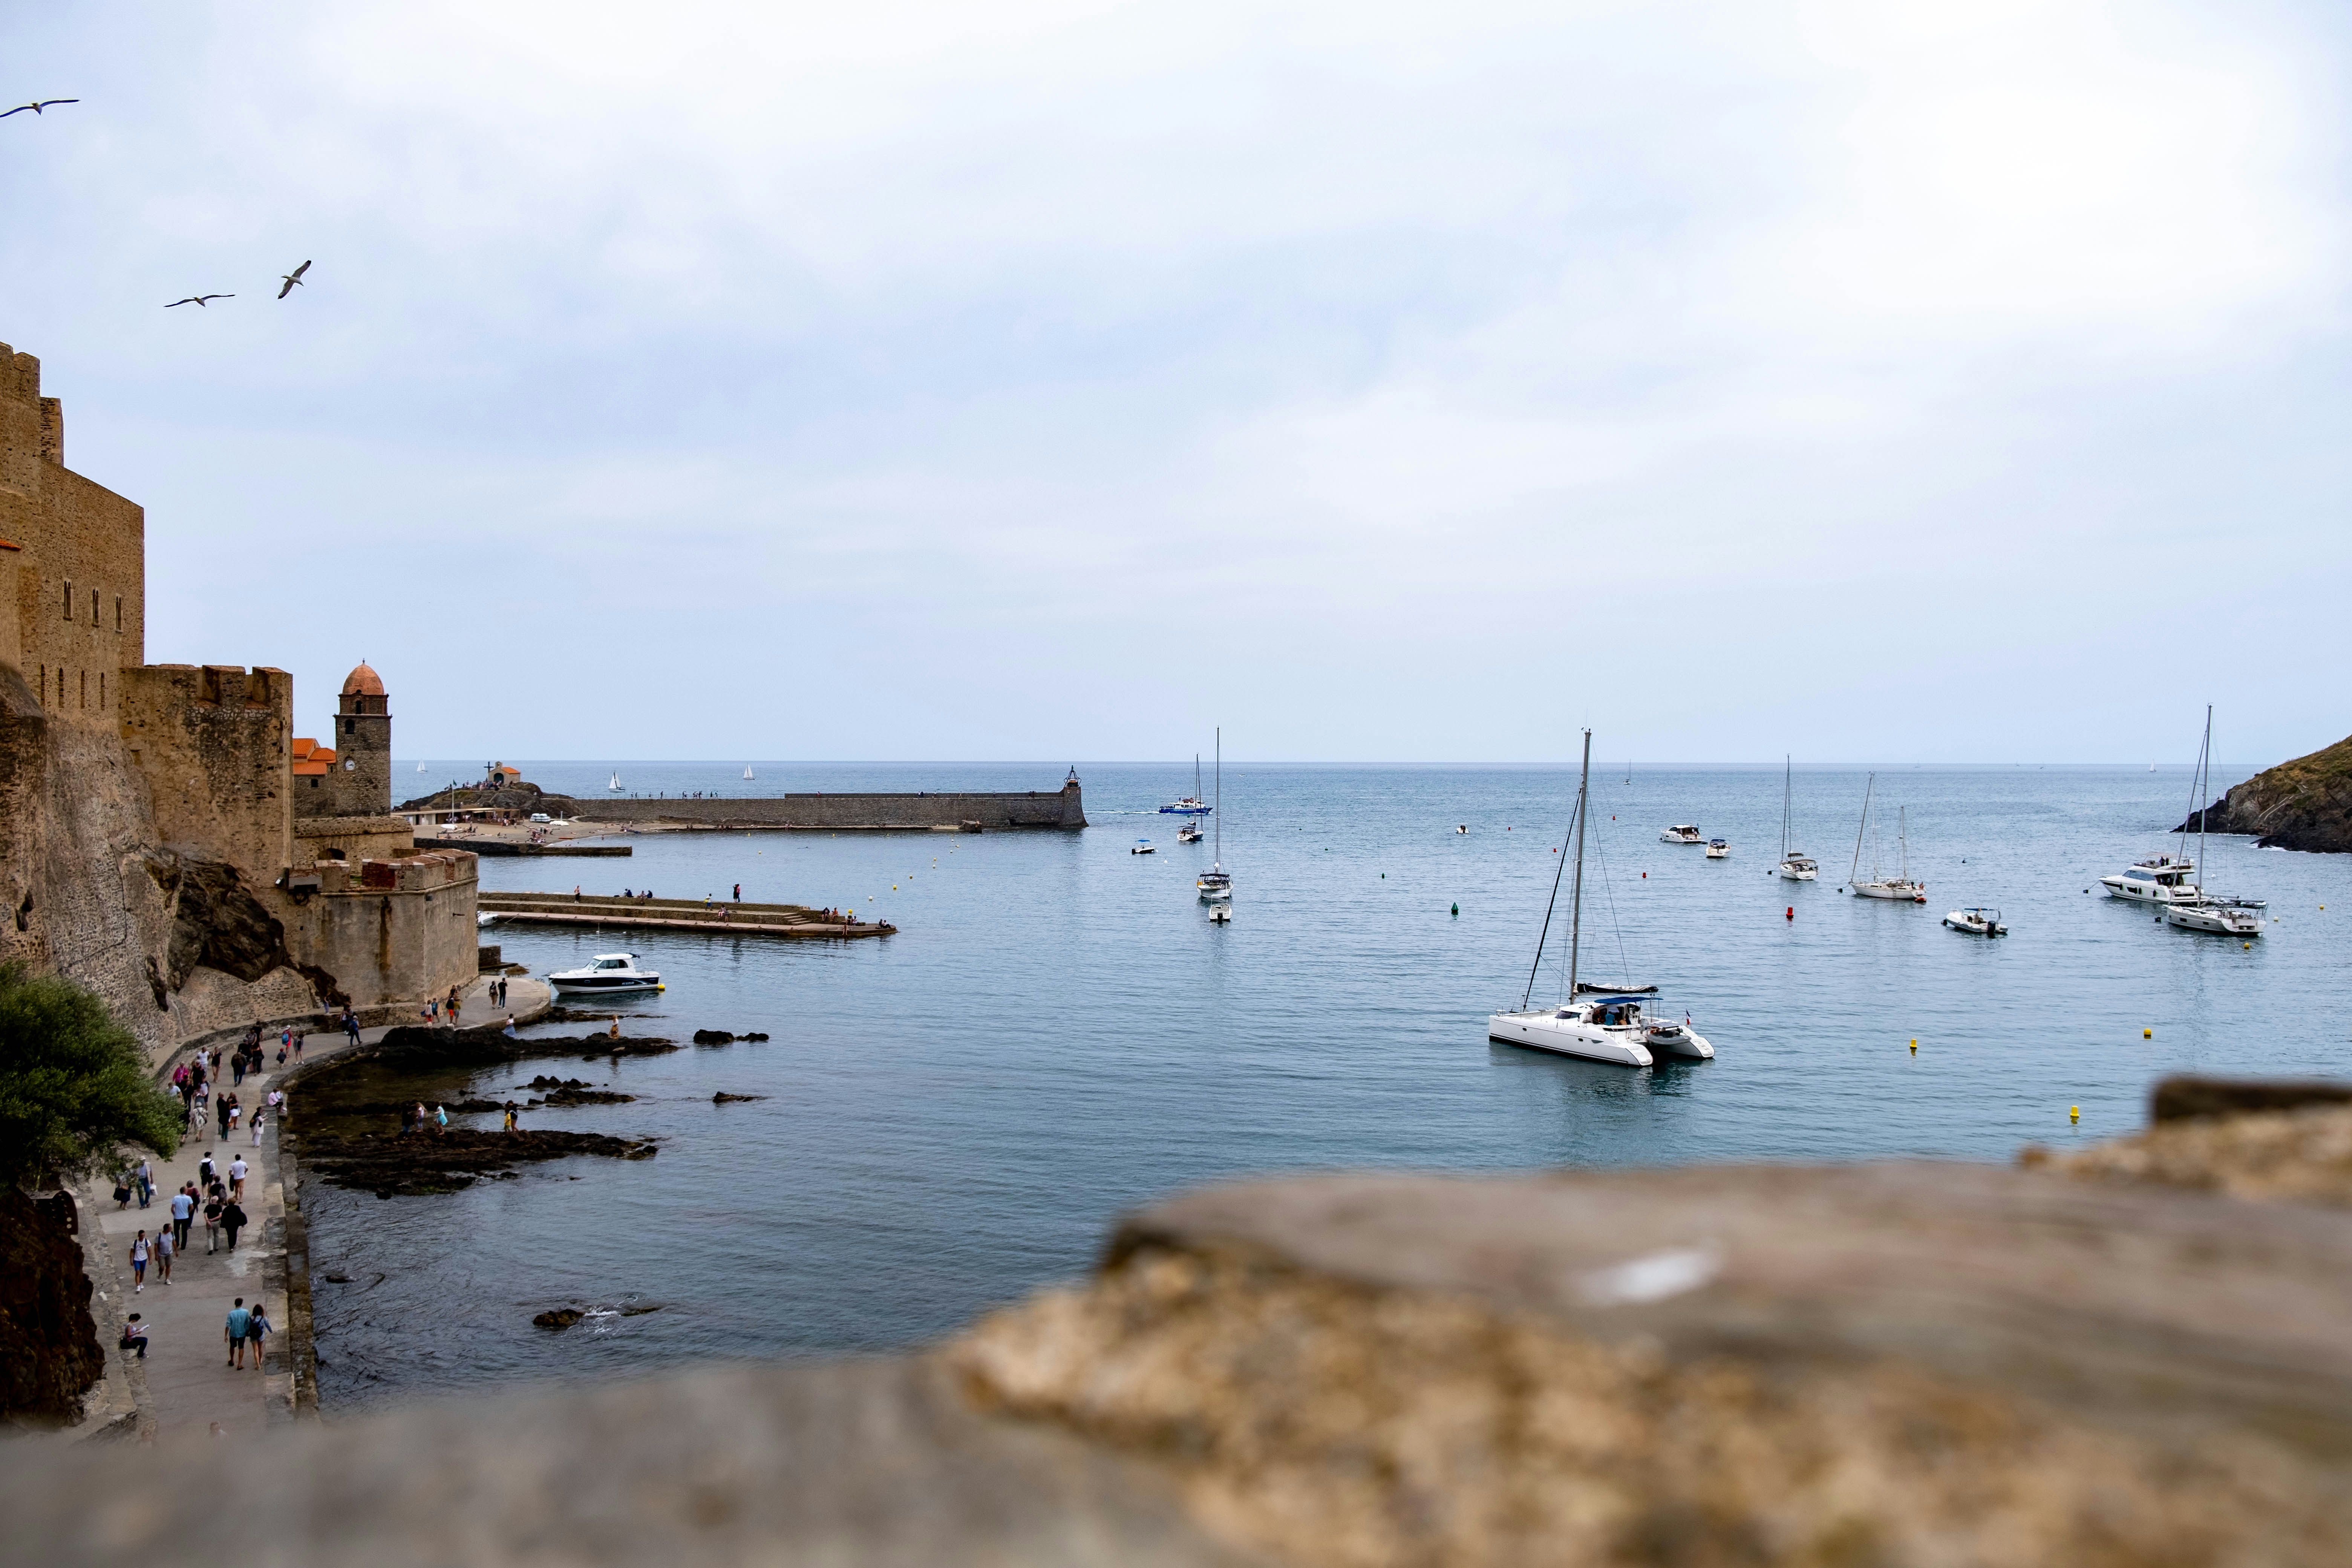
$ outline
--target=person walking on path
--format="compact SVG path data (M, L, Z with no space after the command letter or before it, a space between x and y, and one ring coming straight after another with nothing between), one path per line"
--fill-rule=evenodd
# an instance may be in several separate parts
M207 1189L218 1178L215 1166L213 1152L208 1150L205 1153L199 1166L198 1178L201 1184Z
M361 1027L354 1012L346 1007L343 1017L343 1026L350 1044L356 1047L361 1041Z
M130 1171L126 1169L116 1176L113 1191L113 1197L119 1211L126 1209L132 1195L131 1184L133 1178Z
M134 1275L134 1293L143 1293L145 1275L150 1258L150 1246L147 1230L141 1228L131 1245L129 1254Z
M241 1202L245 1183L249 1168L242 1156L233 1157L228 1167L228 1174L231 1184L230 1194L232 1201Z
M233 1198L224 1205L221 1215L221 1225L226 1235L226 1249L233 1253L236 1247L238 1230L249 1223L246 1213Z
M228 1348L227 1366L242 1370L244 1352L251 1324L251 1313L246 1309L243 1297L237 1297L225 1321L224 1337Z
M152 1250L152 1260L155 1266L160 1283L167 1286L172 1283L172 1268L176 1249L171 1226L167 1226L158 1231Z
M258 1149L261 1144L267 1119L267 1112L257 1112L252 1125L251 1135L251 1145Z
M733 901L741 901L741 891L740 883L733 884Z
M216 1184L207 1197L203 1209L207 1233L207 1256L216 1252L222 1215L226 1204Z
M302 1058L302 1052L306 1031L298 1030L295 1034L292 1049L294 1062L299 1063Z
M247 1332L247 1342L252 1353L254 1370L261 1372L266 1336L275 1328L268 1320L265 1304L257 1300L250 1311Z
M138 1163L135 1173L135 1183L138 1192L139 1206L143 1209L150 1206L154 1187L150 1162L142 1158Z
M170 1200L170 1211L177 1247L183 1248L186 1246L189 1231L197 1205L188 1188L184 1186Z

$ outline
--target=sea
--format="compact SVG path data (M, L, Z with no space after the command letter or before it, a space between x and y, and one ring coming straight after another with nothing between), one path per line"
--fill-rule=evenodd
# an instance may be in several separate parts
M664 975L666 992L619 1003L629 1033L764 1032L770 1039L606 1063L529 1062L428 1087L503 1100L539 1072L635 1094L634 1103L530 1112L525 1123L660 1139L656 1160L566 1159L447 1195L393 1197L307 1186L321 1395L330 1411L523 1380L626 1377L677 1363L835 1355L917 1347L1090 1266L1122 1214L1178 1189L1265 1173L1360 1167L1474 1172L1914 1157L2011 1162L2028 1143L2064 1148L2139 1128L2151 1084L2166 1073L2344 1074L2352 1057L2352 858L2262 850L2242 837L2210 840L2205 881L2217 892L2269 900L2254 942L2177 931L2103 895L2097 877L2163 849L2190 804L2188 769L2065 766L1799 767L1786 782L1791 837L1823 868L1817 883L1781 880L1782 767L1595 765L1579 965L1586 979L1661 987L1659 1004L1714 1043L1716 1059L1629 1070L1489 1043L1487 1014L1563 991L1570 884L1559 873L1579 783L1574 768L1225 764L1211 842L1183 846L1160 804L1192 792L1191 763L1078 765L1091 827L1076 833L703 833L628 837L630 858L483 859L485 889L623 891L854 907L897 934L840 942L490 926L482 936L537 974L625 949ZM522 763L546 789L653 795L1059 788L1067 763ZM1926 906L1864 900L1840 893L1853 866L1923 879ZM1213 925L1192 882L1216 855L1235 879L1232 922ZM1955 906L1996 906L2011 934L1989 942L1939 923ZM1678 822L1731 842L1728 859L1659 839ZM425 788L479 765L410 761L395 775ZM532 1326L534 1313L571 1304L592 1315L561 1333Z

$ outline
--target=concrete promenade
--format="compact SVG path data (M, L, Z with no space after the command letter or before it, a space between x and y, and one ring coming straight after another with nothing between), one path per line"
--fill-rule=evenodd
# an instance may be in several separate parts
M213 1433L240 1438L317 1407L308 1354L307 1236L296 1194L286 1190L278 1118L267 1126L257 1148L248 1128L273 1085L286 1087L292 1117L301 1115L302 1095L294 1062L278 1068L275 1036L265 1036L265 1069L237 1084L216 1084L214 1098L234 1088L245 1110L244 1124L228 1135L218 1134L216 1116L170 1160L151 1159L156 1190L151 1207L116 1207L106 1178L92 1184L82 1215L86 1244L102 1237L106 1266L93 1269L93 1315L111 1364L107 1385L81 1428L123 1418L124 1393L137 1412L130 1435L150 1441ZM207 1150L225 1181L230 1160L242 1156L249 1166L242 1206L251 1220L234 1248L207 1254L201 1210L191 1226L189 1247L175 1257L172 1284L163 1284L151 1261L144 1291L134 1290L128 1249L141 1227L152 1237L170 1222L169 1198L183 1184L194 1180ZM525 1022L547 1011L550 994L543 982L512 977L508 1008L491 1008L485 975L462 994L467 1026L501 1023L508 1013ZM265 1303L273 1328L258 1371L248 1354L243 1372L228 1368L224 1323L236 1297ZM303 1068L350 1051L348 1037L337 1033L313 1033L305 1043ZM142 1312L151 1345L143 1363L116 1346L130 1310ZM305 1277L289 1278L289 1233L292 1233ZM362 1031L362 1043L375 1043L386 1031L380 1027Z

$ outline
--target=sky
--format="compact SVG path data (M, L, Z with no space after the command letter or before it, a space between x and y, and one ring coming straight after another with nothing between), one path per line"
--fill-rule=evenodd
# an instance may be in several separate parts
M1572 759L1588 724L1602 754L1656 762L2190 762L2210 701L2219 756L2263 764L2352 732L2352 410L2347 404L2352 11L2334 4L467 4L403 2L0 8L0 99L81 101L0 121L0 339L42 358L45 392L65 399L67 464L147 509L149 659L285 667L315 727L359 658L383 674L404 756L1107 760L1189 757L1222 724L1234 760L1542 762Z

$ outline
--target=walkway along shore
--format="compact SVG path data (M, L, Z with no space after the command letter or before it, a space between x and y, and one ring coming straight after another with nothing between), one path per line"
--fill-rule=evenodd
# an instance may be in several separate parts
M897 928L886 921L861 921L853 915L785 904L551 893L480 893L478 910L498 916L498 923L661 929L803 939L843 939L895 934Z
M114 1205L108 1173L78 1193L86 1265L95 1288L90 1307L110 1368L103 1386L91 1391L84 1417L65 1437L133 1437L144 1442L212 1431L236 1437L319 1412L311 1332L307 1221L301 1210L296 1143L282 1135L287 1116L301 1116L301 1078L353 1048L342 1032L313 1032L305 1042L303 1061L278 1067L275 1032L265 1033L265 1068L238 1084L215 1085L215 1097L233 1088L246 1111L242 1126L219 1134L216 1120L188 1138L169 1161L150 1157L156 1191L150 1207ZM206 1254L201 1214L190 1227L190 1246L174 1258L173 1284L165 1285L151 1262L144 1291L135 1291L127 1251L140 1228L152 1237L170 1222L170 1198L182 1184L194 1179L207 1150L226 1182L229 1162L241 1156L248 1165L243 1206L251 1219L236 1249ZM222 1326L236 1297L265 1303L274 1326L260 1368L229 1369ZM528 1023L547 1013L552 997L543 982L514 977L506 1008L490 1006L486 975L463 994L468 1018ZM143 1362L118 1348L127 1312L141 1311L151 1342ZM248 1129L273 1088L288 1091L289 1110L271 1119L257 1148ZM159 1065L158 1081L193 1054L193 1045ZM362 1030L362 1046L380 1042L389 1025Z

